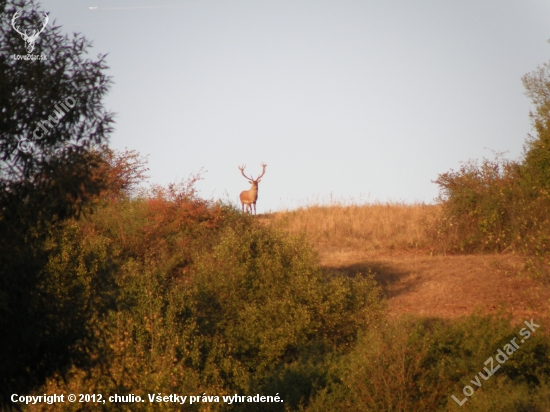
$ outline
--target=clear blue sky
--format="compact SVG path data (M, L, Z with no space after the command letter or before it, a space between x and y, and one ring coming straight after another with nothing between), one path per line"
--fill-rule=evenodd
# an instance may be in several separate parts
M430 182L442 173L470 158L493 157L490 150L507 151L510 158L520 157L525 139L531 128L528 116L531 102L524 96L520 77L550 59L550 3L546 0L379 1L265 0L243 1L200 0L43 0L41 6L67 33L80 32L94 42L93 55L108 53L109 72L115 82L104 104L118 115L110 146L117 149L132 148L149 157L151 182L166 184L203 169L208 170L198 187L204 197L227 198L237 203L238 194L249 186L236 167L244 163L251 174L259 174L261 161L269 165L260 185L258 212L294 207L314 200L334 200L430 202L437 196L437 186Z

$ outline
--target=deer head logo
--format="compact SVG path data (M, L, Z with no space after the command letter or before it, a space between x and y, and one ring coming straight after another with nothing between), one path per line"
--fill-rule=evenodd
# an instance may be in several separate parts
M16 12L13 17L11 22L14 29L17 33L21 35L22 39L26 42L26 49L29 54L33 51L35 42L38 38L38 37L44 30L48 22L49 17L46 13L43 18L43 27L39 30L33 30L32 34L28 35L26 30L23 32L16 27L16 21L18 17L19 12Z

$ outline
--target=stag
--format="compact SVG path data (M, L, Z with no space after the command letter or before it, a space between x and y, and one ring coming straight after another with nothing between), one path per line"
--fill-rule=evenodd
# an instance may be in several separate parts
M245 175L244 170L246 166L240 166L239 169L244 177L251 183L251 187L248 191L244 191L240 193L240 199L242 206L242 211L244 212L246 204L246 210L248 213L252 213L252 205L254 208L254 214L256 214L256 202L258 198L258 185L261 179L265 173L266 164L262 163L261 165L263 169L261 174L255 179L252 178Z
M14 29L17 33L21 35L21 36L27 45L26 49L29 54L34 50L34 44L38 37L44 30L48 22L49 17L46 13L44 16L44 22L43 27L39 30L33 30L32 36L27 35L27 30L24 31L26 32L22 32L15 26L15 22L18 17L18 12L16 12L13 17L11 22Z

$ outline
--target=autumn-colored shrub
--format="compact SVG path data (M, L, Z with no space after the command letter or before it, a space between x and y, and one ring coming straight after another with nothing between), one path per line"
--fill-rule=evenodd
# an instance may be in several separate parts
M140 184L148 178L146 174L149 169L147 167L147 159L143 157L136 151L127 149L123 152L111 149L105 145L97 148L93 153L101 159L99 167L94 172L95 179L102 182L102 189L99 197L105 200L111 200L123 197L129 197L135 194L138 189Z
M330 275L319 268L316 256L304 239L260 224L256 218L241 213L230 206L197 198L192 179L186 183L142 191L138 197L122 197L98 204L95 211L79 221L71 221L49 241L54 252L48 269L60 277L73 272L80 281L75 285L67 285L60 293L70 295L77 293L89 302L90 314L87 326L97 345L87 348L96 362L94 367L85 369L74 366L67 379L51 379L44 390L83 393L135 394L166 393L224 395L261 393L274 396L277 392L286 403L270 405L278 411L304 403L325 378L327 358L350 352L360 330L370 326L383 313L379 289L371 276L358 275L354 278ZM133 410L148 410L148 403L132 405ZM211 404L211 410L228 406ZM164 406L179 410L178 405ZM253 404L246 410L256 410Z
M481 165L473 160L462 165L459 171L451 171L440 175L435 182L440 186L440 192L439 201L442 206L442 213L431 230L441 248L451 252L501 251L516 244L522 229L517 219L520 212L518 205L521 201L523 196L517 180L517 163L496 160L492 161L484 159Z

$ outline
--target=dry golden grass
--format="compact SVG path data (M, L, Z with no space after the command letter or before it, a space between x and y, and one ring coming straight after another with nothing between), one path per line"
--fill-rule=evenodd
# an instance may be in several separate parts
M269 221L283 227L292 233L305 233L312 244L318 248L360 249L364 251L404 250L413 249L429 249L430 241L426 232L427 224L437 216L440 206L415 204L411 205L396 203L387 204L375 204L346 206L342 205L320 206L316 205L287 212L279 212L269 215Z
M373 272L385 292L390 316L409 314L430 317L454 318L475 312L490 313L499 312L510 316L515 324L532 318L550 328L550 289L539 281L530 277L521 258L510 254L482 254L445 256L433 253L433 244L427 229L438 217L441 208L431 205L394 204L311 206L292 211L269 214L260 217L265 224L275 225L296 234L304 233L310 243L319 253L321 265L330 271L342 273L352 276L357 273Z

